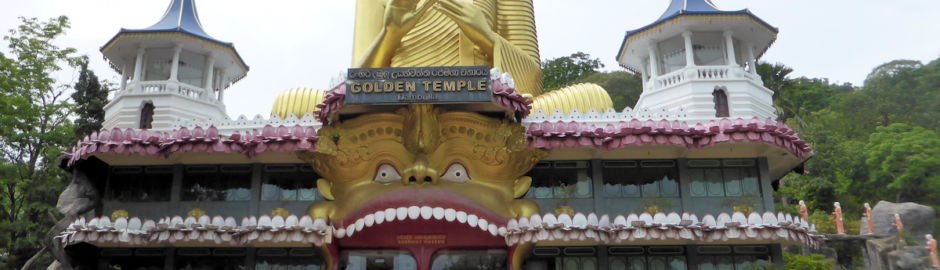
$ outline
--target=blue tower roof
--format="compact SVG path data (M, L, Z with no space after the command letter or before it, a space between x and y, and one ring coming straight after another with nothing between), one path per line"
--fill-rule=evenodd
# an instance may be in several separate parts
M218 40L206 33L201 24L197 10L194 4L194 0L172 0L168 8L161 19L155 24L147 28L141 29L129 29L123 28L110 40L105 45L101 47L102 51L123 34L140 33L162 33L175 32L187 34L203 40L218 44L231 49L240 63L247 69L248 68L244 61L234 48L233 43Z
M624 41L617 56L618 61L623 53L623 46L627 45L627 40L633 35L666 22L671 19L684 15L713 14L748 14L761 24L774 32L778 32L777 28L772 26L756 16L746 9L735 11L726 11L720 10L709 0L670 0L669 6L666 10L657 20L650 24L634 30L627 31Z

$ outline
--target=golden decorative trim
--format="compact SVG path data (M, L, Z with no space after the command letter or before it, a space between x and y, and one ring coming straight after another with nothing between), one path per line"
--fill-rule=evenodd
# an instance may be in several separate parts
M767 26L752 15L750 14L680 14L680 15L655 25L629 36L624 43L620 59L617 61L620 62L626 53L627 48L631 42L635 41L657 32L662 31L668 25L670 26L685 22L718 21L749 21L757 25L762 30L768 33L775 39L778 32L775 30Z
M280 216L285 219L287 219L290 214L290 213L287 209L283 208L274 208L276 209L272 210L272 217L276 216Z
M101 49L101 52L106 55L108 51L112 48L114 44L121 40L128 39L159 39L178 38L194 42L201 42L203 46L210 47L214 49L229 53L237 63L243 72L247 73L248 69L244 64L241 59L235 52L233 47L229 47L188 34L177 32L156 32L152 33L121 33L113 39Z
M129 219L129 214L127 211L123 210L114 210L111 216L112 221L116 220L121 217L126 218L124 219Z
M205 211L199 208L194 208L189 211L188 216L198 218L204 215L205 215Z

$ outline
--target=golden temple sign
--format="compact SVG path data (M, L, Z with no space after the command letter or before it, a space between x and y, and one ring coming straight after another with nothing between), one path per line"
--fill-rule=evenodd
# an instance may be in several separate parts
M446 235L396 235L397 244L402 245L414 245L437 244L446 244Z
M403 68L352 68L348 70L346 104L401 103L455 103L478 102L491 102L493 98L489 77L491 69L487 66L427 67Z

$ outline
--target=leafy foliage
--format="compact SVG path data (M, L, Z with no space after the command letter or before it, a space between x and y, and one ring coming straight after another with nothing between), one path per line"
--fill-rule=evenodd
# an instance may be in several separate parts
M796 254L788 253L783 253L785 269L817 270L827 270L833 268L833 261L825 261L825 256L818 254L812 254L808 257Z
M67 175L55 165L57 156L74 142L74 128L69 119L74 106L65 95L70 86L57 80L55 74L65 67L78 67L82 58L73 56L75 49L58 47L52 43L58 37L62 36L69 27L68 17L62 16L43 22L36 19L20 18L22 24L8 33L3 40L9 43L10 58L0 53L0 90L3 94L0 98L0 112L3 116L0 120L0 207L0 243L9 253L8 266L19 267L41 248L41 240L51 226L51 213L58 213L55 209L56 200L68 181ZM48 258L40 262L50 262Z
M583 76L574 83L591 83L599 85L607 91L612 100L615 110L620 111L627 107L631 107L635 105L642 91L642 80L639 75L634 74L622 71L616 71L612 72L599 72Z
M71 96L76 105L76 112L75 127L76 138L80 139L96 131L101 130L105 117L105 112L104 107L108 102L108 96L109 88L107 84L102 85L93 71L88 69L88 60L84 59L82 63L78 81L74 87L75 92Z
M559 89L569 85L584 76L597 73L597 69L605 67L598 58L591 59L589 54L578 52L568 56L546 60L541 63L542 69L545 92Z

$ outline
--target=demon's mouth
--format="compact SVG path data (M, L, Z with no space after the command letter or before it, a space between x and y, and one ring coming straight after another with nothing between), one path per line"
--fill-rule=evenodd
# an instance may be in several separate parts
M336 230L335 234L336 238L351 237L356 233L378 224L417 220L441 221L454 222L467 225L493 235L505 235L508 218L499 215L475 201L460 194L438 189L409 189L385 194L371 200L361 207L350 214L333 222L333 226Z

